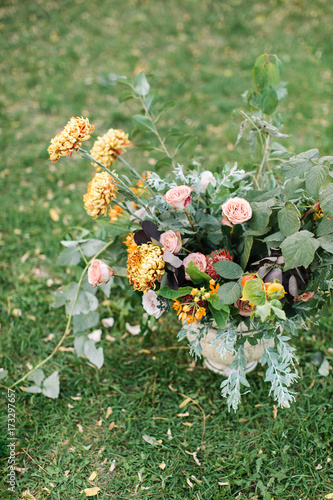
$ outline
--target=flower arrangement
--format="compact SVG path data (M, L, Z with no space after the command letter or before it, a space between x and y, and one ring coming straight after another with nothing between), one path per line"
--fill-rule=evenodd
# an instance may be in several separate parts
M221 388L230 408L237 409L241 398L241 386L250 387L246 377L246 342L253 346L267 342L260 364L267 365L266 380L271 383L271 391L279 407L288 407L296 397L290 388L297 379L295 348L288 341L301 328L306 328L310 317L314 321L331 302L333 283L333 192L332 173L333 156L320 156L317 148L293 155L280 142L290 136L281 132L281 120L277 110L278 103L286 96L286 84L280 81L280 60L274 55L263 54L257 58L253 70L253 87L245 94L249 112L241 111L242 121L236 145L247 135L252 155L260 160L248 171L227 164L213 173L194 161L186 168L176 162L177 152L188 137L181 136L174 152L170 153L156 127L157 119L153 112L154 100L146 76L141 72L134 82L111 74L107 83L126 85L128 96L139 102L143 112L134 116L135 136L151 134L152 142L137 145L158 153L154 168L140 172L123 156L133 143L122 130L111 129L96 140L89 154L82 146L95 130L86 118L72 118L61 133L52 140L48 150L52 162L80 151L96 170L84 197L84 207L88 215L101 221L96 237L90 238L84 230L78 239L62 241L65 248L59 258L59 265L85 264L79 281L57 291L54 306L66 305L69 322L73 319L77 355L84 355L99 368L103 363L103 353L89 331L100 322L96 286L109 298L111 287L123 286L123 279L141 296L143 309L155 322L164 314L176 314L180 322L179 341L191 332L190 353L199 358L202 353L201 343L209 328L216 328L215 345L222 359L228 353L233 353L233 361ZM161 176L157 170L164 167L167 175Z

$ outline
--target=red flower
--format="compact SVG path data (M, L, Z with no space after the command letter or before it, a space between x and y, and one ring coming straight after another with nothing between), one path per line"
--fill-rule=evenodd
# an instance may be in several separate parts
M220 279L220 277L215 270L213 266L215 263L220 261L227 260L232 261L233 259L230 255L228 251L222 250L212 251L209 255L206 256L207 264L207 266L205 272L212 278L216 280Z

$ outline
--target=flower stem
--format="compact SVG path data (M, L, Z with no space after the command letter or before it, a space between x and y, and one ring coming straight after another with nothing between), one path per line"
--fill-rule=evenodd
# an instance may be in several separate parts
M189 213L185 210L185 213L190 224L192 229L194 232L200 248L203 253L204 253L204 251L200 240L197 232L194 226L193 222Z
M65 330L60 340L50 355L25 374L22 378L15 382L10 388L12 388L16 386L25 380L32 373L36 370L40 368L52 358L60 348L68 334L70 330L70 324L72 319L74 308L76 304L80 287L82 283L85 274L89 266L93 259L97 257L103 252L107 249L107 247L111 245L113 241L112 240L106 244L100 251L95 254L92 258L86 265L81 274L78 284L73 303L68 318Z

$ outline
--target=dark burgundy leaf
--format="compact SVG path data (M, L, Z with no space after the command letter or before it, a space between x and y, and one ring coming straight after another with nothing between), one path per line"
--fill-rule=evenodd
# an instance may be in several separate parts
M159 241L161 233L158 231L157 226L151 221L147 220L142 222L141 221L141 225L143 229L143 230L149 238L153 238L158 241Z
M137 245L141 245L142 244L147 243L151 240L150 239L143 230L140 230L134 233L134 240Z
M179 286L177 278L175 275L175 273L169 270L167 270L167 278L166 283L169 288L173 290L178 290Z
M274 268L266 275L264 281L267 282L274 282L274 280L277 280L282 284L283 277L282 272L280 268Z
M185 270L184 266L178 267L175 271L176 276L179 284L179 286L185 286Z
M273 266L271 265L266 265L268 266L263 266L258 269L258 274L261 279L265 279L263 278L272 270Z
M295 276L292 275L289 280L288 289L289 292L292 296L297 298L298 296L298 290L297 281L295 277Z

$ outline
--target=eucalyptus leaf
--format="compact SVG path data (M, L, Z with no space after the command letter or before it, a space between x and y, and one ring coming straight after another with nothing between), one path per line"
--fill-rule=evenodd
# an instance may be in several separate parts
M33 385L25 388L25 392L32 393L41 393L42 391L42 390L39 386L35 385Z
M62 266L72 266L77 265L80 261L82 257L81 253L77 245L75 246L71 246L62 251L59 256L57 260L56 264Z
M77 356L80 357L84 355L84 345L87 340L87 336L83 335L77 335L79 336L75 336L74 342L74 346Z
M0 372L0 380L1 380L5 379L8 375L8 370L1 369Z
M92 239L88 239L81 243L80 244L81 249L84 255L88 257L92 257L93 256L101 250L102 250L105 245L105 242L101 240L90 238Z
M98 324L100 316L98 312L96 311L91 311L86 314L83 314L75 315L73 319L73 330L74 334L78 332L83 332L90 329Z
M84 353L90 362L92 363L99 369L103 366L104 360L103 348L101 347L100 346L97 350L95 344L93 340L87 340L84 344Z
M44 380L45 376L44 371L41 369L36 369L38 370L34 370L27 378L27 380L34 382L36 385L40 387L43 380Z
M59 376L58 371L54 371L52 374L43 381L42 392L45 396L54 399L58 397L59 396L60 386Z

